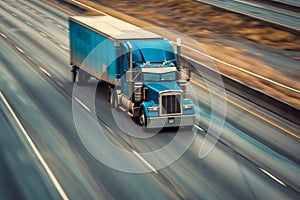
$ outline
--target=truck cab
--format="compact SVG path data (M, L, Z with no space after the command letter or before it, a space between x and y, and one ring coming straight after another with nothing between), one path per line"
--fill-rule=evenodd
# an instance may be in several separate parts
M119 59L120 65L123 67L116 95L117 106L123 106L128 109L128 114L133 117L137 117L141 126L149 128L185 126L190 126L194 125L195 111L192 101L186 97L186 83L189 79L189 71L185 73L178 64L176 54L169 40L147 40L123 41L121 44L122 55Z

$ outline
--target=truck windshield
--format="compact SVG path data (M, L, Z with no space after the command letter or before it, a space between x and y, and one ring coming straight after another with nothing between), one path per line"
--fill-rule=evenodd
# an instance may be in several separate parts
M170 81L175 81L176 79L176 73L174 72L170 72L161 74L153 73L144 73L144 81L147 82L153 82Z
M160 49L144 48L146 49L141 49L141 51L142 51L145 62L162 62L167 59L166 58L163 51Z

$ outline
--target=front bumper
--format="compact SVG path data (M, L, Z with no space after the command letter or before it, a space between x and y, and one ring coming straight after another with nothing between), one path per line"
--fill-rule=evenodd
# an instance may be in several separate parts
M190 126L194 125L195 119L195 115L182 115L180 116L170 116L148 117L147 120L147 128L154 128L171 127Z

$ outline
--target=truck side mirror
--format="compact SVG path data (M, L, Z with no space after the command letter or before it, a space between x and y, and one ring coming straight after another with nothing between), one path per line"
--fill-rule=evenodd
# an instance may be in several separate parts
M181 78L185 79L186 81L190 81L191 77L191 69L189 67L183 66L183 69L181 73Z
M130 75L131 75L129 71L128 70L125 74L125 76L126 82L130 82Z
M186 73L187 77L186 75L186 81L190 81L191 75L191 69L190 68L186 68Z

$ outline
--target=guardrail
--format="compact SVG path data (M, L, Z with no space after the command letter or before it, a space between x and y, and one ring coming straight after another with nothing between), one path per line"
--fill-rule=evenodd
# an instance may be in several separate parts
M299 13L300 11L300 1L299 3L295 2L280 0L266 0L262 1L258 0L250 0L256 2L260 4L264 4L276 7L279 9L283 9L289 12L292 11L296 13Z
M200 69L203 74L210 74L219 73L223 80L226 90L231 92L254 103L255 104L268 110L300 126L300 109L293 106L281 100L267 94L257 89L247 85L226 75L204 66L191 60L188 61L192 64L200 66ZM214 80L210 80L210 76L206 78L214 83Z

